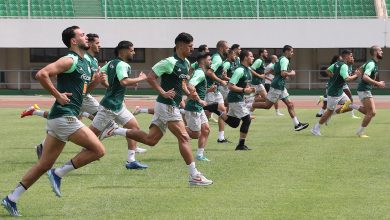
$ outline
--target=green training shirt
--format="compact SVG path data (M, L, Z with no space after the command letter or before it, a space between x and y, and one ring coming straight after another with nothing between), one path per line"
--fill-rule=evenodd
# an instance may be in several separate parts
M226 71L227 77L231 78L233 74L233 73L236 68L234 68L234 62L228 61L230 60L225 60L223 63L223 71Z
M189 82L189 84L190 84L195 87L197 93L201 100L204 100L205 98L207 87L206 76L202 68L198 68L194 73ZM185 106L185 110L193 112L201 112L203 109L202 105L198 102L191 99L188 99L186 104Z
M274 78L271 83L271 87L275 89L282 90L284 90L285 86L285 78L281 76L282 71L287 71L289 67L289 59L284 56L283 56L281 57L280 57L279 61L275 63L274 68Z
M363 70L365 75L369 76L371 79L375 80L375 78L378 72L378 65L376 61L372 59L368 60L363 66ZM374 86L369 83L365 82L362 78L358 85L357 91L371 91L373 87Z
M230 79L229 83L230 83L242 88L246 88L248 84L250 84L252 77L249 67L246 67L242 65L240 65L234 72L232 77ZM240 102L244 101L244 93L242 92L237 92L229 91L227 99L229 103Z
M212 61L211 68L214 72L217 77L221 78L221 76L223 72L223 58L221 54L217 53L216 53L212 55ZM216 83L214 80L207 76L206 75L207 84L208 88L209 88Z
M264 73L264 68L265 70L264 63L265 63L264 60L259 58L255 60L251 67L255 72L261 75L265 74ZM265 81L261 78L253 75L251 84L253 85L257 85L265 83L263 82Z
M345 83L345 79L349 76L348 72L349 68L347 64L343 61L339 61L329 66L328 70L333 73L333 76L329 78L328 85L328 90L327 94L328 96L337 97L342 95L343 91L343 86Z
M161 86L164 91L168 91L173 88L176 93L175 97L172 99L165 98L160 95L157 98L157 102L163 103L169 105L179 107L180 103L182 100L183 93L182 88L182 83L189 75L189 70L190 64L188 60L179 58L175 53L174 56L162 60L153 66L152 69L157 76L161 78Z
M91 69L87 61L84 57L80 57L77 53L71 51L64 57L69 57L73 59L73 64L68 70L61 74L57 75L57 90L61 93L72 93L72 95L68 97L70 100L70 102L62 106L57 100L53 105L48 116L48 119L53 119L65 116L75 116L77 117L80 113L80 109L82 105L83 99L86 93L89 82L90 83L92 75L91 73Z
M124 79L129 77L131 73L131 68L129 64L123 61L119 57L105 64L101 69L101 72L106 72L109 85L102 100L101 100L100 104L104 107L114 112L119 112L122 108L122 106L127 88L128 87L120 85L120 81Z

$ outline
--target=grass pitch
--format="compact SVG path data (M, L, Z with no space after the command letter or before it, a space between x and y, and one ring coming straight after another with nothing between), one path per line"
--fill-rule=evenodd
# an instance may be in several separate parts
M150 169L134 171L125 169L124 164L127 157L126 141L121 137L114 137L103 141L107 151L105 157L64 177L62 184L62 198L56 198L51 190L47 177L43 177L27 191L19 201L18 207L25 219L390 219L390 143L389 129L390 125L389 110L380 110L366 131L370 138L361 140L355 136L355 131L359 127L361 120L351 118L349 113L332 118L330 125L321 127L322 137L313 137L309 131L318 120L314 117L316 110L297 110L299 120L310 123L309 129L299 132L294 132L292 122L284 108L285 117L276 117L273 110L256 110L257 119L252 122L246 144L254 149L248 152L234 152L238 137L238 131L227 127L226 136L234 143L230 144L216 144L217 124L211 123L212 131L206 151L206 155L212 162L197 162L198 169L215 182L211 187L188 187L187 169L178 151L177 142L171 134L167 133L156 147L148 148L147 154L137 155L137 159L149 165ZM40 142L45 135L45 120L37 116L20 119L19 112L23 109L1 109L0 150L0 198L6 196L15 186L23 175L37 160L33 146ZM81 149L69 143L56 163L56 167L61 166ZM143 130L147 128L151 120L151 115L139 115L138 119ZM8 219L8 213L1 207L0 219ZM195 139L190 142L195 152L197 144ZM85 124L89 124L88 120L84 119Z

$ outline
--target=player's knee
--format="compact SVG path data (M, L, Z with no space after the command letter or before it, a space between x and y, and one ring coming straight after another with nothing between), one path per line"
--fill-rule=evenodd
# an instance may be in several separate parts
M250 124L251 124L251 120L250 115L248 115L244 117L243 116L242 121L243 121L241 126L240 128L240 132L242 133L246 133L244 134L248 133Z
M104 156L105 154L105 149L103 145L101 146L99 146L95 151L97 159L98 159Z
M189 133L189 136L193 139L198 139L200 136L201 132L199 131L193 131Z
M179 143L184 143L189 142L190 138L188 134L186 133L181 133L181 134L177 136Z
M294 104L291 102L290 101L287 105L287 106L289 109L293 109L294 108Z
M370 117L375 117L376 113L376 111L371 111L366 114Z
M228 117L225 121L225 123L229 125L229 126L233 128L237 128L238 127L240 123L240 119L235 117L229 116Z
M206 126L202 128L201 133L206 136L208 136L210 134L210 130L209 126Z

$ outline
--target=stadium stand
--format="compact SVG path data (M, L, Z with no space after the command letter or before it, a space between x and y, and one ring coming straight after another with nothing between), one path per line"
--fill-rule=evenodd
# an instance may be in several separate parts
M265 0L31 0L30 15L33 17L103 17L105 16L115 18L123 17L126 18L259 18L329 18L336 17L343 18L374 17L377 15L374 0ZM0 3L0 16L13 17L21 17L28 16L28 0L2 0ZM386 0L386 4L390 5L390 0Z

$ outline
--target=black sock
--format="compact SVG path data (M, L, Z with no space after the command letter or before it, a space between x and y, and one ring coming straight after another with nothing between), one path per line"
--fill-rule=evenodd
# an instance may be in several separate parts
M245 144L245 139L240 139L239 141L239 145L242 146L246 145Z

